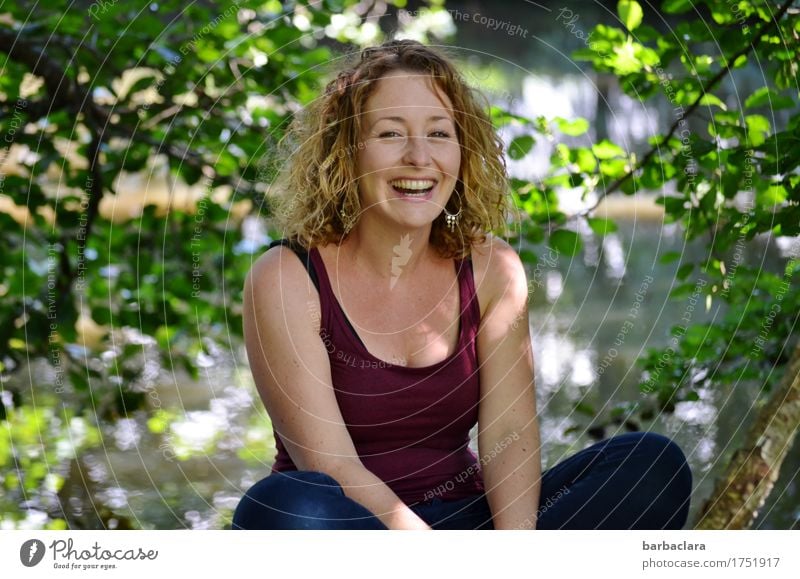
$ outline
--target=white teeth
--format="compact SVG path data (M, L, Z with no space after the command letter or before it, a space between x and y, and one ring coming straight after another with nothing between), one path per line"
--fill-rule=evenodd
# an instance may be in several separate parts
M390 182L391 185L401 189L414 190L426 190L435 186L436 182L432 180L413 180L401 179Z

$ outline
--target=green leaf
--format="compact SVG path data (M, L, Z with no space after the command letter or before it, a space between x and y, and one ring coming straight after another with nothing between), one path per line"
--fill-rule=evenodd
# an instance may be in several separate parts
M613 47L613 53L606 61L617 75L622 76L637 73L642 70L642 63L637 52L637 47L631 42L627 42Z
M720 98L715 95L711 93L705 93L698 103L701 105L708 106L715 105L719 107L723 110L727 110L727 106L725 104Z
M524 135L513 139L509 146L508 152L511 159L515 160L519 160L526 156L531 150L536 141L531 135Z
M86 371L78 368L74 368L69 370L68 372L72 386L79 391L86 391L90 389L90 384L88 376Z
M756 147L764 143L765 140L771 129L771 127L768 119L761 115L747 115L745 119L748 131L747 130L750 145Z
M595 408L589 403L583 400L581 400L575 403L574 410L579 413L592 417L596 416L597 412Z
M682 254L676 251L668 251L659 258L659 262L663 264L668 264L680 258Z
M563 254L573 258L582 248L582 242L579 235L573 231L564 229L560 229L551 233L549 240L550 247Z
M557 116L554 120L557 125L560 132L569 136L578 136L583 134L589 129L589 121L583 118L577 118L571 121Z
M593 217L589 217L587 220L588 224L595 234L603 236L609 233L617 232L618 228L615 222L609 219Z
M620 0L618 3L617 10L621 21L630 32L634 30L642 23L643 12L639 3L633 0Z
M624 151L622 148L608 140L604 140L592 145L592 151L597 158L602 160L611 159L615 157L620 157L625 155Z
M629 168L626 159L611 159L600 162L600 172L604 175L613 179L617 179L625 175Z
M732 66L732 68L741 68L746 65L747 61L748 61L747 54L743 54L738 57L737 57Z
M766 106L771 110L776 110L791 107L795 105L794 101L788 96L778 94L777 92L765 86L757 90L746 99L745 104L745 108L756 108Z
M174 326L165 326L163 325L158 327L155 333L155 337L161 350L170 350L170 344L178 333L178 327Z
M597 160L590 150L585 148L579 148L571 150L570 158L572 162L576 163L579 169L585 173L593 173L597 166Z
M690 282L686 282L676 286L670 291L669 296L672 299L681 299L690 295L691 295L696 285Z
M758 201L768 207L772 207L784 203L787 197L787 191L782 185L776 184L772 184L763 192L759 193L758 197Z
M152 417L147 420L147 426L150 432L157 434L163 434L170 428L170 424L174 417L161 408L154 413Z
M519 253L520 258L524 263L534 265L538 263L538 255L529 249L522 249Z
M529 242L535 244L541 243L544 239L544 233L543 229L539 226L533 224L529 224L525 229L525 239ZM538 261L538 258L534 261L534 262Z
M514 123L525 125L530 125L534 123L531 120L525 117L513 114L498 106L492 105L490 109L490 116L494 125L499 128L506 125Z
M686 12L695 6L693 0L666 0L662 4L662 9L665 13L672 14L678 14Z
M656 201L657 204L663 204L665 208L665 212L672 215L681 215L685 210L686 199L684 197L668 196L664 195L657 198Z
M680 280L686 279L691 273L694 267L694 263L687 263L680 266L676 273L676 278Z

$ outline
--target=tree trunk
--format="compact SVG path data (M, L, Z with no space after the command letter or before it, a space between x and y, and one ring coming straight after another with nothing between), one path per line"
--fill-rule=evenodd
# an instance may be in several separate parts
M735 453L724 475L719 481L713 494L703 506L699 513L694 529L745 529L751 526L778 478L781 465L792 444L800 423L800 343L798 343L786 367L784 376L756 417L742 448Z

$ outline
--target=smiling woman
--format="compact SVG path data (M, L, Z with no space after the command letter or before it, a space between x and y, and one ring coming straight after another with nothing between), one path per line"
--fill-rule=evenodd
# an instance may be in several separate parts
M398 70L387 74L378 81L375 92L367 99L364 113L365 125L360 136L367 146L357 155L356 170L359 177L360 203L363 208L360 218L374 223L377 229L392 228L395 222L403 228L416 228L429 226L444 210L446 219L453 225L447 229L454 231L456 214L446 212L445 206L455 188L461 162L460 148L449 98L438 90L429 75L403 70Z
M360 198L364 180L409 177L416 179L434 177L444 180L433 199L426 199L426 210L433 211L438 200L439 213L431 225L431 244L442 257L464 257L474 243L485 241L485 232L501 229L507 218L507 184L502 142L485 112L486 103L481 94L470 88L445 56L412 41L398 41L366 49L328 84L324 95L310 104L295 120L281 144L286 163L278 180L272 187L272 209L287 238L295 238L306 247L341 242L361 215L373 208ZM402 160L403 155L417 156L431 154L439 167L419 167ZM378 177L358 170L393 162L398 164ZM459 214L458 227L448 228L446 214Z
M627 434L597 443L542 474L524 267L514 249L491 232L506 223L506 176L502 145L478 99L445 56L431 48L406 39L366 50L328 85L324 95L296 120L286 142L297 148L286 159L277 214L285 235L255 262L246 280L243 317L247 351L254 379L274 427L278 452L271 474L249 489L235 511L234 529L394 529L681 528L688 513L691 476L682 451L668 439L652 433ZM480 459L469 449L469 432L477 422Z

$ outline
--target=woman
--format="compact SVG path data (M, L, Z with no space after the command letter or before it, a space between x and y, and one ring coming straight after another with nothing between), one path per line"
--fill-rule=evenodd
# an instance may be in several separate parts
M502 144L478 101L445 56L416 42L403 39L362 51L360 60L338 75L289 133L297 147L282 182L293 193L279 210L286 236L257 260L246 281L244 321L246 343L255 382L275 428L278 451L272 474L249 489L234 513L234 529L399 529L682 528L688 512L691 475L681 450L668 439L652 433L620 435L584 450L542 474L524 268L512 247L489 233L506 222L506 176ZM469 431L477 422L479 459L468 449Z

